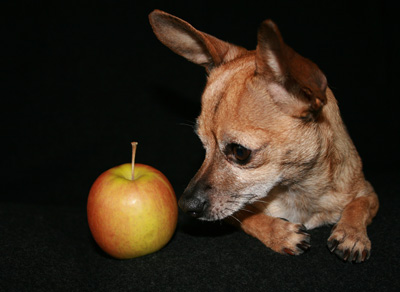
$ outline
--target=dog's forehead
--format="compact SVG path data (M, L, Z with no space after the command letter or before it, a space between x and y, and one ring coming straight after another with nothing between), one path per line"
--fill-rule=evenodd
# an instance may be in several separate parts
M248 132L249 128L253 128L253 132L268 131L268 123L265 122L271 114L270 112L273 107L268 93L265 88L265 84L260 85L254 80L255 64L254 56L249 55L214 69L210 76L202 97L202 111L197 121L198 131L199 136L206 137L212 135L219 140L228 133L232 134L231 136L241 136L233 134L244 131Z
M246 80L250 74L254 72L255 67L253 63L242 59L231 62L215 69L210 75L205 89L202 96L202 111L205 113L214 115L220 108L221 102L223 101L232 105L237 104L236 99L240 97L240 92L244 89Z
M207 83L202 96L202 111L199 120L210 121L214 121L218 112L220 112L228 103L231 111L235 110L233 106L237 104L237 100L240 96L240 92L244 89L246 80L248 76L254 73L255 67L254 57L250 56L237 59L214 69L208 78Z
M255 68L254 63L245 62L237 63L216 69L215 73L211 74L202 98L202 111L197 121L197 133L204 144L212 143L217 140L221 148L226 143L237 143L255 149L261 147L265 142L270 133L268 123L264 123L266 113L265 104L268 103L268 93L264 91L264 96L257 96L261 90L252 88L252 79L254 75ZM257 115L257 111L263 112ZM262 99L262 104L258 103Z

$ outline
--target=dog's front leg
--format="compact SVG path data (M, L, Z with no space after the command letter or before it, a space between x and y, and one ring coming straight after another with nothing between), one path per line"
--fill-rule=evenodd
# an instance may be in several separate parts
M310 236L307 232L306 234L304 225L292 223L284 219L269 216L259 212L249 213L247 209L246 211L240 211L234 215L238 220L236 223L240 221L240 227L248 234L255 237L265 244L266 246L279 253L293 255L299 255L310 248Z
M379 202L376 194L369 184L369 192L365 195L356 198L347 205L342 212L341 218L338 222L332 229L330 237L328 239L328 248L345 261L363 262L370 257L371 243L367 235L367 225L371 223L379 208Z

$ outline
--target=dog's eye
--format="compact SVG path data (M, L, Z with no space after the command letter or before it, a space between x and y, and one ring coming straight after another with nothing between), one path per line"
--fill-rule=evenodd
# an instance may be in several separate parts
M231 156L233 156L238 163L246 163L248 160L251 154L251 150L248 149L238 144L230 144L229 146L231 154Z

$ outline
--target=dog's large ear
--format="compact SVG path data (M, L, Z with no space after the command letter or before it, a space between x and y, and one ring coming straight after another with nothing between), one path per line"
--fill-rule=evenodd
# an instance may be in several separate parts
M190 24L179 18L159 10L154 10L149 16L150 23L155 34L159 40L173 51L192 62L203 66L209 71L213 68L223 63L233 59L248 51L243 48L220 40L212 36L197 30L192 26Z
M320 70L316 64L298 54L291 48L285 44L275 23L270 20L267 20L262 23L258 33L258 43L256 51L256 73L268 79L268 86L272 97L281 108L285 112L295 117L301 118L309 120L315 118L318 114L327 100L326 95L327 81L325 76Z

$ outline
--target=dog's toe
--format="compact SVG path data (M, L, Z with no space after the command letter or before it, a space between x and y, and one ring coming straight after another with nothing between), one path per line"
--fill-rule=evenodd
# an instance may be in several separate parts
M292 249L286 248L283 249L284 253L285 253L289 255L295 255L295 253Z
M311 248L311 243L310 245L311 239L311 235L306 232L306 228L304 225L300 224L295 224L296 228L295 234L296 236L297 243L294 244L291 249L291 254L286 251L285 252L292 255L298 255L302 254L307 251Z
M358 230L356 228L338 224L331 230L333 230L327 242L327 246L329 250L345 262L359 263L363 262L369 258L370 254L371 243L366 234L366 232Z
M370 250L363 250L361 258L361 262L362 262L369 259L370 255Z
M290 222L285 219L280 218L276 218L275 222L274 220L273 231L275 232L273 241L270 241L269 247L278 252L282 254L291 255L298 255L302 254L310 249L311 245L310 243L311 239L310 235L306 232L306 228L304 225Z
M306 241L304 240L302 241L296 245L298 248L304 251L306 251L310 249L311 245Z
M327 245L330 251L330 252L334 252L337 247L339 243L339 241L335 239L331 240L328 240Z

